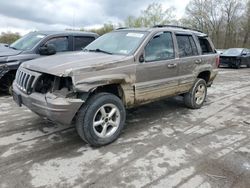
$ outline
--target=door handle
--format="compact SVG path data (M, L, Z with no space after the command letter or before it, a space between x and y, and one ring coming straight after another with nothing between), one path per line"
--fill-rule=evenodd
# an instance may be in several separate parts
M198 60L196 60L195 63L197 64L201 64L202 62L202 60L200 59Z
M177 67L177 64L175 63L174 64L170 64L169 63L168 68L173 68Z

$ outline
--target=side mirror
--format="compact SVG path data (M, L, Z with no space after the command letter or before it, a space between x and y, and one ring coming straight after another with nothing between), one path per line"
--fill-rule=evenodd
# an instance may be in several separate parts
M48 44L39 48L39 54L42 55L52 55L56 54L56 49L54 45L52 44Z
M141 63L145 62L145 59L143 53L141 56L140 54L139 61Z
M248 53L244 52L243 51L242 56L246 56L247 54Z

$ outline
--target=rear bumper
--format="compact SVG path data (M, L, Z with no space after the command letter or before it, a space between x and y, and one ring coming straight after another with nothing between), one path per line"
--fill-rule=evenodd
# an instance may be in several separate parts
M18 96L20 104L25 106L35 113L52 121L62 124L71 124L72 121L75 115L81 106L84 102L83 100L79 99L75 99L63 98L50 93L50 94L33 93L29 95L28 95L24 93L17 87L15 83L13 85L13 89L14 95Z

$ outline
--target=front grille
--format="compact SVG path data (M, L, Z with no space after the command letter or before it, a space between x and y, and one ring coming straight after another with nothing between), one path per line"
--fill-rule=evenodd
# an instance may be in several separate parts
M22 91L28 94L30 94L31 93L35 82L40 75L39 73L33 72L23 68L19 68L16 74L16 77L15 81L18 88Z

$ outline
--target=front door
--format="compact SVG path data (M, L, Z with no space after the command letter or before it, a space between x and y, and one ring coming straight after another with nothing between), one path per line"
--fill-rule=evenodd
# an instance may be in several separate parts
M144 57L145 61L137 64L136 72L135 95L136 103L146 103L161 97L173 95L175 94L177 89L178 83L177 75L178 61L175 57L175 53L172 32L161 32L154 35L154 36L145 47Z

